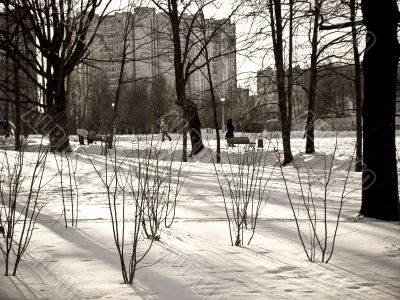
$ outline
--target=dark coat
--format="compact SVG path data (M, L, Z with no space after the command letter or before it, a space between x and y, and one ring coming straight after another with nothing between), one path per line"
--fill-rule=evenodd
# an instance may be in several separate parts
M225 137L228 138L233 138L234 136L234 131L235 129L233 125L232 119L228 119L227 124L227 129Z

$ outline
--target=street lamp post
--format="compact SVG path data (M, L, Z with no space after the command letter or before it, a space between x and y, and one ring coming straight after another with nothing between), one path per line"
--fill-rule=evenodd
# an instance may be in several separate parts
M225 124L224 118L225 120L224 113L224 103L226 99L225 98L221 98L221 104L222 120L222 124L221 129L222 133L223 133L225 129L225 125L224 122Z
M113 132L113 136L117 135L116 134L116 128L115 124L116 120L115 109L115 102L112 102L112 108L113 112L112 119Z

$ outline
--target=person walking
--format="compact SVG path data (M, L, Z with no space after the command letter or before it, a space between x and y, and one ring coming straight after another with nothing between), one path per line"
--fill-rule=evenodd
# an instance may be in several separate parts
M235 128L234 128L232 119L228 119L227 122L227 127L226 125L227 132L226 130L225 138L234 138L234 132ZM229 146L234 147L236 146L233 144L228 143Z
M165 139L165 136L168 137L169 141L171 141L172 140L170 136L168 130L169 132L169 129L167 121L165 119L161 119L160 124L160 133L162 133L162 143Z

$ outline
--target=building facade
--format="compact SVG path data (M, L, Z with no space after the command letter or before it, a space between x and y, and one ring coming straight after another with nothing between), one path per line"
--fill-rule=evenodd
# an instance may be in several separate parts
M96 82L102 81L102 88L108 91L110 95L109 99L113 99L118 86L128 87L130 83L143 82L151 83L162 77L172 88L175 84L174 61L174 50L171 30L168 16L162 12L158 13L154 8L143 7L135 9L133 13L124 12L106 16L97 30L97 36L92 45L87 63L83 64L79 71L81 89L87 91L92 87L96 88ZM234 101L237 95L236 90L237 83L236 74L236 48L235 25L228 20L203 19L195 20L195 25L191 27L191 34L188 36L188 24L193 24L191 15L184 15L181 24L182 29L181 40L182 49L187 53L185 63L191 66L186 88L188 97L204 100L205 95L209 92L204 44L199 37L204 36L204 29L210 40L207 45L213 83L218 98L223 97L230 101ZM125 62L121 85L120 78L122 61Z

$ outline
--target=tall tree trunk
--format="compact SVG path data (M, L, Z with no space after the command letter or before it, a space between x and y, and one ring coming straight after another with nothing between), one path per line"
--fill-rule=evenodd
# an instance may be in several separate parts
M214 126L216 131L217 146L217 150L216 159L217 163L220 163L221 161L220 139L220 134L218 118L217 109L217 103L215 95L214 87L213 83L212 76L209 59L208 50L206 46L205 51L205 56L207 64L207 69L208 79L210 90L213 113ZM204 33L205 35L205 30Z
M9 99L9 93L8 88L10 87L9 78L10 73L9 70L8 62L8 58L6 59L5 68L5 75L6 73L5 81L5 85L6 89L4 93L7 100L4 105L4 114L3 116L4 120L8 122L9 120L9 112L10 102L8 101Z
M55 91L54 96L54 104L50 106L49 110L49 114L52 120L51 125L48 129L50 140L50 151L56 152L60 152L71 151L69 140L69 135L67 115L67 110L66 95L64 79L62 76L54 76L60 80L56 84L49 86L51 91L53 86Z
M134 35L136 30L130 30L134 24L131 23L134 21L129 18L125 22L124 26L122 55L121 59L120 70L118 80L118 84L115 96L115 101L111 104L113 109L112 118L112 128L110 128L110 133L113 147L115 147L116 137L118 118L120 118L119 107L119 103L121 102L122 94L122 87L124 79L126 65L127 61L129 41L128 40L130 34ZM136 51L133 51L132 55L134 56L133 61L134 59L133 68L134 76L134 80L136 80L136 66L135 59ZM135 37L133 37L133 41L135 44ZM136 45L133 45L134 49L135 49ZM108 153L105 151L105 155Z
M361 76L362 68L361 70L360 56L357 39L357 29L355 24L356 12L356 0L350 0L350 20L352 24L352 40L354 60L355 76L355 86L356 108L356 160L355 171L358 172L362 171L363 166L362 155L362 105Z
M320 14L321 4L319 0L315 0L314 9L313 31L312 34L311 48L310 75L309 80L308 107L305 133L306 139L306 148L305 153L310 154L315 152L314 135L314 127L316 114L315 109L316 94L318 69L317 63L318 57L317 50L318 52L318 29Z
M288 122L291 126L292 122L293 112L293 36L294 32L293 27L294 9L293 8L294 4L294 0L289 0L289 38L288 61L288 78L287 89L288 111Z
M6 89L4 94L6 99L9 100L8 88L10 87L9 77L10 75L10 64L9 53L7 52L5 56L4 75L5 73L5 85ZM4 105L5 105L4 110L4 120L8 122L9 120L9 101L6 101ZM9 28L8 15L6 12L5 17L5 24L6 28ZM8 40L9 36L9 32L7 31L6 31L6 37Z
M21 150L21 135L22 123L21 119L20 94L22 90L20 84L20 75L18 63L16 61L15 56L13 60L13 65L14 85L13 87L14 91L15 111L15 117L16 127L14 136L15 140L15 151L17 151ZM20 30L18 24L16 26L16 46L17 44L20 48L21 41L20 43Z
M182 142L183 146L182 151L182 160L183 162L187 162L187 126L184 126L182 133Z
M208 80L210 91L212 108L213 112L214 127L216 132L217 145L216 162L219 163L221 162L221 149L220 132L218 119L217 108L217 104L212 76L212 72L210 64L210 59L208 50L208 46L204 48L204 53L206 61L207 73ZM204 18L204 14L201 15L203 38L204 36L204 43L206 43L207 39L207 34L206 23ZM224 128L222 128L223 132Z
M364 55L363 68L364 75L363 132L363 157L365 166L363 170L363 180L362 203L360 213L365 216L385 220L399 220L399 209L398 178L396 161L395 130L396 86L399 55L399 46L397 38L397 24L399 20L399 11L395 0L389 0L380 2L373 0L362 0L363 21L367 29L366 46L366 51Z
M171 24L174 49L174 60L175 82L177 99L176 104L182 108L184 117L188 123L188 128L192 147L191 154L196 154L204 149L201 133L201 126L196 103L186 97L186 89L187 78L185 78L184 67L182 59L182 54L180 32L180 24L177 0L171 0L171 8L172 10L169 15ZM187 157L183 157L183 161L187 161Z
M269 8L271 20L271 26L276 72L278 95L278 103L280 114L282 138L284 157L283 165L287 164L293 161L293 156L291 151L290 138L291 126L290 121L291 119L288 115L288 111L287 98L285 84L286 79L284 66L283 51L283 29L281 9L281 4L280 0L269 0Z
M15 98L14 96L15 106L15 117L16 127L14 135L15 141L15 151L17 151L21 150L21 132L22 124L21 117L20 96L21 90L19 74L19 69L17 64L15 61L14 66L14 71L13 69L14 77L14 92Z
M6 101L5 103L4 116L3 116L5 121L9 121L9 101ZM6 91L5 96L6 94L6 99L8 99L8 94ZM9 86L8 82L7 84L6 82L6 86Z
M10 104L8 100L9 100L9 93L10 83L9 79L10 73L10 64L9 53L5 53L7 54L5 58L5 67L4 65L5 71L4 69L5 75L5 88L6 86L5 93L5 97L7 100L5 103L4 112L4 120L8 122L9 120L9 110ZM9 26L8 17L8 13L6 13L5 16L5 22L6 28L10 28ZM9 32L7 31L6 39L7 38L8 39L9 38L8 34Z

